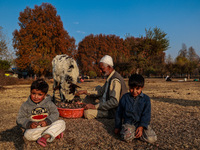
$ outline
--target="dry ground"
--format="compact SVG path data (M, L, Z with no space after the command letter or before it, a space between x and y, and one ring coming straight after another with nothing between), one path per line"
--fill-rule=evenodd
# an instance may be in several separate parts
M167 82L163 79L146 79L146 84L143 92L151 97L152 109L152 116L151 125L157 134L159 140L154 144L150 144L136 140L131 143L127 143L120 140L119 137L113 134L114 124L114 119L99 119L87 120L83 118L73 119L68 119L60 118L66 120L66 130L64 133L64 138L60 140L56 140L52 143L48 144L45 149L141 149L181 149L196 150L200 149L200 82L194 82L190 81L186 82L179 82L173 78L173 82ZM16 125L16 116L21 104L26 100L29 94L29 90L30 85L16 85L12 86L5 86L5 89L0 91L0 149L23 149L27 150L44 149L35 142L30 142L23 138L23 134L20 129ZM93 80L89 82L79 83L82 89L91 89L97 85L102 85L105 81L103 80ZM50 83L50 89L49 94L52 95L52 83Z

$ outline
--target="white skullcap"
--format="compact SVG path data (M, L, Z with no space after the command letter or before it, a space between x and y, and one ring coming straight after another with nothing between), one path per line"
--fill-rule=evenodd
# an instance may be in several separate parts
M100 62L107 64L112 67L113 67L113 60L111 56L107 55L105 55L105 56L101 58Z

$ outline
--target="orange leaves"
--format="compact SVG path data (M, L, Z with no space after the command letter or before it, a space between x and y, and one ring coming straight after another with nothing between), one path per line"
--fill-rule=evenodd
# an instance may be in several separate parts
M155 40L154 39L150 39L146 37L134 38L136 37L128 37L124 40L121 38L115 35L104 35L100 34L98 35L90 35L85 37L79 44L78 48L77 59L80 69L81 70L83 74L88 74L90 70L91 71L95 71L99 76L100 74L98 67L99 61L103 56L107 54L112 56L114 62L115 68L118 72L125 75L130 73L135 71L133 70L141 70L144 72L146 68L151 67L155 68L154 70L158 70L157 68L163 68L163 65L165 53L162 51L165 49L160 49L161 45L164 46L165 43L160 45L159 44L155 44Z
M19 21L20 29L13 32L13 37L14 35L13 41L14 47L16 50L17 59L16 61L18 68L32 70L36 73L45 74L51 71L51 62L53 58L58 54L66 54L70 55L74 54L75 48L75 39L70 37L67 32L63 27L63 24L54 6L48 3L44 3L40 6L36 5L34 9L27 7L24 11L20 12Z
M129 51L128 53L127 49L124 47L124 43L123 39L117 36L113 35L101 35L103 34L95 35L95 37L92 33L91 35L85 37L79 44L77 56L79 66L82 71L83 74L87 74L90 72L88 71L93 71L100 75L100 73L98 67L99 61L103 56L107 54L112 56L115 63L123 60L122 58L128 58Z

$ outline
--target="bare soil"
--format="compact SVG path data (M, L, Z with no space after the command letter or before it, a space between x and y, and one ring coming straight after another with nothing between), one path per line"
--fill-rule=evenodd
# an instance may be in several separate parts
M64 133L64 138L60 139L48 144L45 148L43 148L35 142L27 141L23 136L23 131L16 126L16 117L19 109L22 103L27 100L27 98L30 92L30 84L25 84L4 86L2 91L0 90L0 144L0 149L18 149L22 150L51 149L118 149L137 149L141 150L145 149L177 149L196 150L200 149L200 82L194 82L190 80L186 82L182 82L175 79L171 82L167 82L163 79L146 79L146 83L143 92L151 97L152 109L152 114L151 125L158 137L158 141L153 144L149 144L138 140L128 143L121 141L118 135L114 135L113 131L114 129L114 119L96 119L88 120L83 118L73 119L59 118L65 120L66 124L66 129ZM90 80L77 84L83 89L91 89L98 85L102 85L106 81L102 79ZM49 81L50 87L49 94L52 95L52 83Z

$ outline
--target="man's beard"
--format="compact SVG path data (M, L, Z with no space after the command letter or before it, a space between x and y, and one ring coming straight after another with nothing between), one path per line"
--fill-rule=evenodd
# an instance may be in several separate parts
M104 77L108 77L109 75L108 71L107 73L106 71L103 75Z

